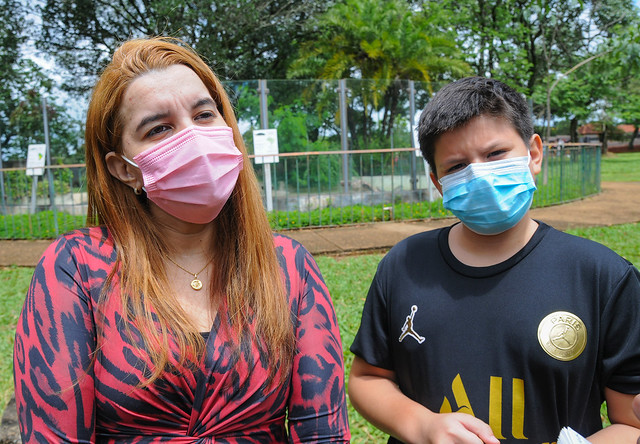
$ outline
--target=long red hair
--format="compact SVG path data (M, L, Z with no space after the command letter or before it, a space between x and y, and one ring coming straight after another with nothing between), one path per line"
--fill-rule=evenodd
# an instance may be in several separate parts
M93 91L86 122L86 154L88 197L88 224L105 224L114 239L117 251L117 259L103 297L107 297L115 275L120 277L122 306L129 318L139 329L152 360L151 376L145 384L152 382L166 369L170 359L168 342L176 343L183 363L202 354L204 341L194 325L172 295L166 293L169 286L165 271L163 258L168 252L168 247L156 229L145 204L146 199L133 193L131 189L110 174L105 161L106 154L112 151L121 153L122 124L119 111L123 96L131 82L142 74L180 64L191 68L203 82L218 105L227 124L233 130L235 143L244 156L244 165L230 199L213 223L215 245L211 245L215 275L211 283L212 307L216 308L238 340L237 346L248 340L255 340L271 362L274 376L278 368L287 369L291 364L294 345L293 325L269 224L264 210L256 177L252 167L228 97L221 83L203 60L191 49L178 40L164 37L128 40L115 51L111 62L104 70ZM257 339L245 334L250 323L256 327ZM215 295L225 295L223 301Z

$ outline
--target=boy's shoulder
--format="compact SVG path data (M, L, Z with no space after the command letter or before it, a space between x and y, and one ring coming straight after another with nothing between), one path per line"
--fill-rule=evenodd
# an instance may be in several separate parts
M400 241L389 250L389 253L398 254L406 253L409 250L423 247L438 243L441 236L447 234L451 227L449 225L448 227L438 228L414 234Z
M599 262L614 261L620 261L630 263L610 248L596 241L568 233L556 229L541 222L537 222L543 227L548 227L545 234L545 241L547 252L567 256L572 258L577 261L586 260Z
M540 221L535 221L540 225L533 237L519 255L528 255L535 250L543 257L551 257L584 265L589 264L596 267L618 266L627 267L630 262L608 247L595 241L564 232L556 229ZM410 236L399 242L390 250L383 260L388 262L409 260L413 257L423 257L442 253L449 255L447 241L451 226L423 232Z
M382 259L380 263L381 266L388 266L392 264L396 264L400 265L407 262L417 261L426 262L436 254L440 257L440 242L446 242L448 232L451 227L444 227L430 230L414 234L396 243L386 254Z

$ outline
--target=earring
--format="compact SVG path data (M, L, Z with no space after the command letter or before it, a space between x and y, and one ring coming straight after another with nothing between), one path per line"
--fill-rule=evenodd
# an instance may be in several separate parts
M135 189L134 187L134 191L135 195L141 195L142 193L141 189L136 187Z

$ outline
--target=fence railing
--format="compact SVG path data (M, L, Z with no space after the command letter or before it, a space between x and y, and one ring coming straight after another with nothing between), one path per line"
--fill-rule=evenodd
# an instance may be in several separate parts
M429 179L426 164L413 148L342 151L328 151L279 154L278 162L267 167L263 163L254 165L262 186L263 198L273 230L281 230L394 220L437 218L450 216L442 206L441 197ZM44 176L27 176L24 168L0 168L0 239L53 238L62 233L84 225L87 211L86 172L83 164L53 166L45 169ZM553 147L546 149L542 172L537 179L538 188L533 206L546 206L578 199L600 192L600 145L567 145L561 151ZM271 184L267 191L264 184Z

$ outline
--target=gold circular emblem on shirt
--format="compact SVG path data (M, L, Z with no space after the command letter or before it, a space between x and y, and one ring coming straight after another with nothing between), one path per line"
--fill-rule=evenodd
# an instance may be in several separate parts
M583 351L586 345L587 337L587 333L585 325L579 317L569 312L563 311L558 311L548 315L540 322L537 333L539 342L544 351L553 358L563 361L569 361L578 357Z

